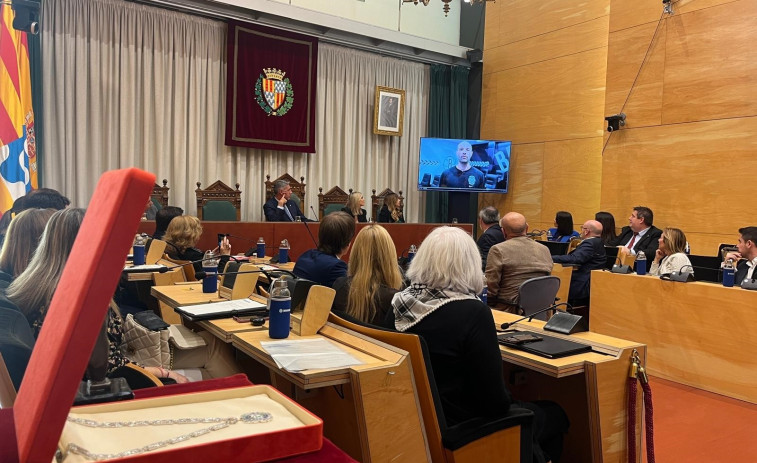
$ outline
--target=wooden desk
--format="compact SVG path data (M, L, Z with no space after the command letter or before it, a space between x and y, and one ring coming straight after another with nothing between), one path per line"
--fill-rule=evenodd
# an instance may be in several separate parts
M522 400L551 400L560 404L569 416L571 425L566 437L562 461L579 463L620 462L628 461L626 432L627 412L627 392L626 387L632 351L637 350L642 360L646 358L646 348L643 344L605 336L592 332L580 333L568 336L548 332L547 335L592 345L593 352L556 359L549 359L503 346L501 348L506 380L514 395ZM535 320L530 323L522 322L514 326L520 330L541 332L545 322ZM494 310L495 323L511 322L520 318L516 315ZM641 393L637 399L637 430L643 430L641 423ZM640 433L636 440L637 454L642 458Z
M294 261L304 252L315 247L314 241L318 238L319 222L307 222L307 230L303 222L240 222L202 221L203 233L196 246L201 249L214 249L217 245L217 234L231 234L242 238L229 237L233 253L243 253L247 250L256 246L256 242L259 237L263 237L266 244L267 253L270 254L276 250L283 239L288 239L290 246L289 258ZM387 229L395 244L399 256L406 253L411 244L419 245L432 229L446 224L395 224L381 223L383 227ZM140 222L138 232L151 234L155 231L155 221ZM473 234L473 224L455 224L454 226L462 229L469 234ZM356 233L362 228L371 224L358 224ZM341 257L343 261L348 261L349 253ZM310 237L311 232L314 238Z
M615 274L595 271L592 275L591 291L590 327L595 331L614 336L632 336L649 346L648 373L655 376L757 404L757 361L752 348L757 325L754 312L757 307L757 292L744 290L738 287L728 288L718 284L702 282L681 283L661 280L657 277Z
M310 370L294 373L280 370L270 356L261 347L260 342L270 341L267 330L233 334L231 343L238 349L269 368L273 385L324 420L324 435L353 457L363 462L429 462L430 457L426 446L409 358L408 353L335 325L326 324L318 335L301 338L290 333L289 340L325 337L364 363L360 365L324 370Z
M202 282L163 286L153 286L151 289L151 295L157 299L173 308L181 306L194 305L207 303L225 301L219 296L217 291L213 293L203 293L202 288Z

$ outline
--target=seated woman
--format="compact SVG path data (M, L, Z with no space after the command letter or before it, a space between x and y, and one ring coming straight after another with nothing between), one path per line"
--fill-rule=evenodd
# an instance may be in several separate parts
M27 267L37 247L46 224L56 210L50 209L28 209L15 216L8 229L4 243L0 252L0 289L8 286L12 280L22 273Z
M391 312L391 302L394 295L402 287L402 278L397 261L395 246L387 230L378 225L369 225L358 233L353 244L348 265L348 276L339 278L333 283L336 294L332 310L344 312L354 318L366 323L377 325L383 324L387 314Z
M366 214L367 214L366 210L362 208L365 204L365 199L362 193L358 192L353 192L349 195L347 203L345 207L340 210L354 217L355 221L362 223L367 222Z
M555 227L548 229L548 234L551 235L550 241L563 242L569 242L573 237L580 238L580 234L573 229L573 221L571 213L564 211L558 211L555 218Z
M348 249L355 232L355 221L353 217L346 213L340 211L328 215L322 219L319 229L319 243L317 249L308 250L298 258L292 272L298 277L313 281L320 285L332 287L336 279L347 275L347 264L339 259Z
M9 286L7 293L9 299L24 313L36 337L39 333L48 308L54 294L83 219L85 211L76 207L55 212L50 219L41 237L39 246L27 269ZM208 345L183 351L176 349L173 362L174 368L204 368L203 376L218 377L227 376L238 372L231 349L221 341L216 341L213 335L204 332L200 333ZM110 308L107 327L110 344L108 363L108 374L130 362L123 354L121 349L122 321L118 311ZM174 371L158 367L145 367L149 372L159 377L170 378L178 382L186 382L187 378Z
M405 223L401 208L401 201L398 195L394 193L390 193L384 197L384 203L378 215L377 222L382 223Z
M404 290L396 294L392 302L396 330L420 335L427 344L431 363L447 424L452 425L475 418L493 418L505 415L513 402L503 379L502 360L492 312L477 296L483 289L480 253L472 237L461 229L445 226L434 229L424 240L410 265L407 275L411 284ZM539 404L518 404L534 411L536 415L534 432L542 446L535 449L535 461L558 461L563 435L567 427L567 418L559 407L551 403L545 403L548 412Z
M178 260L192 261L195 271L202 271L203 264L201 260L204 256L203 251L194 247L202 234L203 229L199 219L197 217L187 215L174 217L170 222L164 236L164 240L167 243L165 252L170 258ZM220 260L218 266L218 271L222 272L228 262L231 251L231 247L226 237L221 241L220 252ZM217 247L214 252L220 251Z
M616 226L614 216L608 212L600 211L595 214L595 219L602 224L602 231L601 240L605 246L612 246L612 242L613 244L617 238L616 230Z
M684 251L686 246L686 239L685 235L680 229L668 227L663 230L661 237L658 240L659 245L653 261L649 270L649 274L658 276L674 272L689 271L693 274L694 270L689 259Z

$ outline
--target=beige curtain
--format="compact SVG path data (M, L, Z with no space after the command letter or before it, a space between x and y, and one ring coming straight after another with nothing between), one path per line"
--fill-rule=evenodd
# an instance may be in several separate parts
M242 221L262 221L265 174L274 178L285 172L297 178L304 175L307 186L306 204L316 206L319 185L326 190L335 185L362 191L369 200L371 189L401 189L406 197L406 217L411 221L420 221L424 205L416 188L419 138L425 134L429 88L429 66L325 44L320 45L317 83L317 153L309 154L228 147L224 145L226 69L226 24L162 9L114 0L45 0L42 11L42 44L45 147L42 184L67 194L75 206L86 206L100 174L108 170L134 166L153 172L159 180L168 179L170 203L184 208L187 214L196 214L195 183L199 180L205 187L218 178L232 187L239 181L242 192ZM373 102L376 84L407 90L403 137L378 136L372 133Z

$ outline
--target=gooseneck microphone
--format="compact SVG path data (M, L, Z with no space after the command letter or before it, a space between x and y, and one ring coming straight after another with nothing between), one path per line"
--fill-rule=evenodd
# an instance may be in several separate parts
M694 270L693 266L689 264L684 264L686 265L681 266L678 271L674 271L669 274L664 274L660 276L660 279L673 281L680 282L685 282L694 281L694 278L692 274ZM682 270L687 267L691 268L691 272Z
M537 315L544 313L550 310L553 310L560 306L566 306L572 308L567 302L563 302L561 303L555 304L544 309L538 311L528 316L523 317L519 319L509 323L505 323L501 324L501 330L507 330L512 326L522 321L527 320L531 322L533 318Z
M628 274L633 272L632 266L626 265L622 265L621 262L622 255L620 249L619 250L614 263L610 271L613 273Z
M301 222L303 223L316 248L318 247L318 244L314 236L310 230L308 225L306 221Z
M319 216L316 212L312 205L310 205L310 208L316 218L316 221L320 221Z

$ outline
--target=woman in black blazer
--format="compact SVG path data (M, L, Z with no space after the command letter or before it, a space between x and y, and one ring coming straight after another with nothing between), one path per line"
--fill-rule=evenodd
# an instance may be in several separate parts
M377 222L382 223L403 223L405 222L402 214L401 203L399 196L393 192L384 197L384 203L378 215Z
M367 212L363 207L365 204L365 199L362 193L358 192L352 192L349 196L346 206L340 210L349 214L355 218L356 222L364 223L367 222Z

